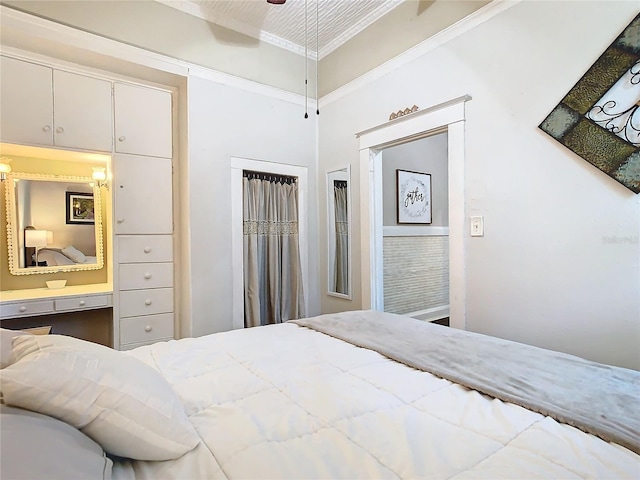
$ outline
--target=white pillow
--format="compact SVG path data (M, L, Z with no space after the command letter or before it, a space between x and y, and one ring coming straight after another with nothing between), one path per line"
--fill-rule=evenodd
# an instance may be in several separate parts
M63 248L61 252L67 257L77 263L86 263L86 256L79 250L72 246L68 246Z
M186 415L183 405L170 386L158 371L129 355L100 345L69 337L57 335L38 336L27 335L14 338L11 365L0 371L0 387L5 403L55 417L79 429L102 446L105 451L118 456L141 460L169 460L178 458L195 447L201 441Z
M30 334L23 331L0 328L0 369L7 367L10 363L10 357L12 349L12 340L16 337L21 335L25 335Z

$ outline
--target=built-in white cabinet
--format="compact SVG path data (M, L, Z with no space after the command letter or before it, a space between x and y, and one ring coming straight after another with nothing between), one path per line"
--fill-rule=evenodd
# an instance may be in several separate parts
M173 288L174 270L172 240L172 235L119 235L118 240L119 261L118 272L119 306L118 310L119 324L119 349L128 349L136 346L174 338L174 293Z
M59 147L104 151L112 151L113 134L112 99L111 82L86 76L57 70L53 70L54 125L54 144Z
M172 162L170 158L149 157L134 155L115 155L113 164L114 226L117 242L117 268L119 349L128 349L136 346L173 338L174 312L174 288Z
M0 60L0 136L3 142L24 144L53 145L53 112L52 89L52 68L17 60L2 56Z
M46 315L106 308L110 308L113 304L110 286L105 284L73 286L58 290L53 290L44 288L27 290L16 290L3 293L0 303L0 320L16 319Z
M168 158L172 158L172 123L171 94L165 91L133 85L120 83L114 83L115 140L115 151L119 153Z
M171 234L173 230L172 201L172 162L170 158L159 158L128 155L115 155L113 163L114 180L113 185L115 199L114 228L116 234Z
M3 142L10 143L51 146L98 151L111 151L113 143L112 85L109 81L59 70L12 58L1 56L0 92L0 114L2 127L0 135Z
M113 224L107 230L113 233L113 293L81 291L82 295L59 294L66 298L49 298L49 292L40 298L13 296L10 303L1 302L0 317L5 318L36 316L64 312L113 307L113 339L115 348L124 349L173 338L175 309L174 292L172 93L166 90L90 74L85 75L67 71L62 67L43 65L2 55L0 67L0 141L7 143L40 146L53 146L73 150L110 152L113 177L109 186L113 201Z

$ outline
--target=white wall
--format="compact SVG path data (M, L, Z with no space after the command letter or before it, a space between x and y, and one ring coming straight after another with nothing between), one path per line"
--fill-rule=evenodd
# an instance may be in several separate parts
M380 65L404 51L411 48L440 31L447 28L486 5L491 0L427 0L417 1L403 1L392 10L319 61L319 88L321 97L326 94Z
M359 187L365 179L359 178L357 132L385 122L391 112L416 104L422 109L468 93L474 98L466 104L465 181L466 215L484 215L485 236L465 239L467 291L467 329L576 354L594 360L640 369L640 198L556 142L536 127L637 13L637 3L609 1L563 2L524 1L416 60L322 107L320 122L320 171L334 167L337 158L352 165L353 187L354 238L360 238ZM347 306L322 297L323 310L361 307L359 297ZM354 248L354 292L360 292L358 249Z
M232 329L232 286L230 182L231 156L307 167L310 180L317 178L315 159L315 114L304 120L304 107L283 101L221 85L202 78L188 77L189 164L188 168L191 264L192 312L192 334L196 336ZM305 285L309 293L308 314L319 314L317 196L317 183L311 180L308 193L309 285Z

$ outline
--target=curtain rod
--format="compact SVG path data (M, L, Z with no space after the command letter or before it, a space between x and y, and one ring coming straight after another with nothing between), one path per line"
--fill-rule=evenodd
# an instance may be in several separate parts
M248 170L243 170L243 176L250 180L254 179L258 179L263 181L284 183L288 184L297 183L297 177L283 175L265 172L252 171Z

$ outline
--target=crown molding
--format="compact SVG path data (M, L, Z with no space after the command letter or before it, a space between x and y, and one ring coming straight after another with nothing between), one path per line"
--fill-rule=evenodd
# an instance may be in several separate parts
M383 16L407 0L392 0L380 6L340 35L321 48L318 56L320 60L354 37Z
M379 66L371 70L342 86L323 96L319 100L320 108L354 92L384 76L421 57L438 47L454 39L524 0L494 0L488 4L436 34Z
M204 67L194 65L189 66L189 76L205 79L216 83L241 89L245 91L267 96L276 99L303 106L305 105L305 97L301 95L266 85L250 80L245 79ZM316 101L309 97L307 100L309 107L315 109Z
M251 37L302 56L306 53L304 47L280 37L261 30L257 30L246 23L226 15L219 14L214 19L212 16L204 14L198 6L189 0L154 0L157 2L206 21L235 31L247 36ZM307 51L308 58L315 60L317 55L315 51Z
M189 0L154 0L157 2L206 21L232 30L294 53L304 57L305 53L304 46L257 28L230 16L218 13L214 15L203 13L202 9L195 3ZM408 0L389 0L372 11L359 21L351 26L340 35L334 38L317 52L312 48L307 48L307 57L312 60L321 59L354 37L394 8Z
M3 32L3 37L8 37L15 31L33 40L58 45L62 48L71 47L105 57L126 62L183 77L193 76L298 105L305 105L305 96L253 81L242 78L150 51L45 19L1 5L0 6L0 22ZM0 51L23 58L42 61L46 56L23 48L0 46Z

